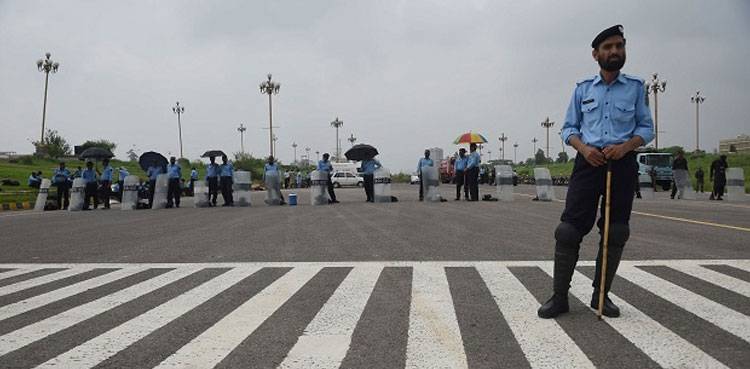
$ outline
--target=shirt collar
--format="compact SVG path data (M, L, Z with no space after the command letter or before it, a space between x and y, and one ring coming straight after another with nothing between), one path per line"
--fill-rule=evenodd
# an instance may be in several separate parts
M627 82L622 72L621 71L613 82L617 81L621 83L626 84ZM604 83L604 81L601 76L600 74L597 74L594 79L593 81L593 85L595 85L600 82Z

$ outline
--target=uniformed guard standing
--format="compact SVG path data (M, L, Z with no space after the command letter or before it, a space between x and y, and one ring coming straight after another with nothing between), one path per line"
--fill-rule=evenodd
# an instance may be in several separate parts
M278 166L273 156L268 156L268 162L265 164L262 179L264 184L266 180L266 174L272 171L276 172L277 178L279 177L280 173ZM284 199L283 195L279 188L277 191L276 195L280 198L280 205L285 205L286 203ZM279 182L279 187L281 184Z
M478 185L478 181L480 158L479 154L476 152L477 146L474 142L470 146L470 155L469 155L465 172L466 179L466 183L469 189L470 196L469 201L478 201L479 195Z
M327 189L330 199L329 198L330 203L339 203L336 198L335 192L334 191L334 187L331 178L333 170L333 166L329 160L329 156L328 152L323 154L323 159L318 162L316 169L327 173L327 179L326 183L327 185Z
M724 187L726 184L726 169L728 168L728 164L726 160L726 155L721 155L720 158L713 161L710 168L710 181L714 182L712 194L710 196L710 200L723 200Z
M208 185L209 193L209 207L216 206L217 204L218 189L219 187L218 180L220 172L220 167L215 161L214 155L209 157L210 162L206 170L206 175L205 177Z
M675 170L683 170L688 171L688 165L686 159L684 158L684 154L682 150L677 151L678 156L673 162L672 166L673 174ZM678 190L677 181L673 180L671 194L669 198L674 199L676 194ZM687 179L689 180L689 176Z
M696 193L700 191L702 194L704 191L704 172L701 167L699 167L695 174L696 182L696 186L695 191Z
M171 208L174 203L174 207L179 208L180 204L181 189L180 180L182 176L181 167L176 163L176 159L173 155L170 159L170 164L167 165L168 183L167 208Z
M190 172L189 193L192 197L194 194L194 189L195 181L197 181L199 177L198 173L195 167L193 167Z
M102 162L104 166L100 176L101 184L100 182L101 194L103 201L103 210L110 209L110 204L111 186L113 179L113 170L109 163L109 159L105 158Z
M85 185L85 190L84 203L83 210L89 210L90 199L93 197L94 209L97 209L99 204L98 193L97 195L98 183L97 174L93 167L93 162L89 161L86 164L87 169L83 170L81 177L84 181Z
M52 180L52 184L57 187L57 203L58 209L63 210L67 210L69 203L69 182L71 178L71 173L65 166L65 162L60 162L59 169L56 169L53 175Z
M124 191L124 179L131 174L123 167L119 167L118 170L118 190L119 188L118 195L119 201L122 202L122 198Z
M423 183L422 168L427 167L433 167L434 165L433 161L430 157L430 151L425 149L424 153L424 157L419 159L417 170L418 175L419 179L419 201L423 201Z
M568 189L565 208L561 217L561 222L555 231L554 295L538 309L538 315L543 318L552 318L568 311L568 292L579 254L580 242L593 226L601 200L605 193L608 160L612 162L611 205L603 315L610 317L619 317L619 309L606 295L610 288L621 258L624 246L629 236L629 222L638 167L634 149L651 141L654 136L653 122L648 108L645 104L645 90L643 80L619 72L626 58L623 28L618 25L602 31L592 42L592 55L601 68L599 74L578 83L570 102L560 138L578 151ZM600 240L592 295L591 308L598 309L602 256L602 241ZM597 223L601 234L603 230L604 200L601 206L602 215Z
M228 159L226 155L222 155L222 160L223 164L221 164L220 169L220 184L222 195L224 202L221 206L234 206L233 198L232 193L232 186L234 182L234 169L232 164L228 162Z
M149 179L149 202L148 207L152 208L155 191L156 186L156 182L158 175L163 173L163 168L159 165L156 159L152 161L152 165L148 168L146 174Z
M461 192L462 186L464 191L464 199L467 200L469 199L468 190L465 180L466 180L465 171L468 161L468 157L464 155L466 151L464 148L460 148L458 156L455 158L454 167L454 175L456 187L456 201L460 200L461 196Z
M364 187L366 195L366 202L374 203L374 171L377 169L382 167L380 163L371 156L367 156L361 163L361 167L363 175Z

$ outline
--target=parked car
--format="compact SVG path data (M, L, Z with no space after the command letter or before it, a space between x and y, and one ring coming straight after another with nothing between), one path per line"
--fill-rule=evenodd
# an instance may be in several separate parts
M419 177L417 172L413 172L410 179L410 184L419 184Z
M337 171L333 173L331 180L335 188L339 188L343 186L353 186L364 187L363 178L354 173L347 171Z

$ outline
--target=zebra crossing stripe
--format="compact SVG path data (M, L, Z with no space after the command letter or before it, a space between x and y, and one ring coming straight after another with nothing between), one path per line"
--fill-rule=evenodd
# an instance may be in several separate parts
M93 317L102 312L106 311L159 288L195 272L197 268L185 268L173 270L135 285L56 315L14 331L0 337L0 356L16 350L31 343Z
M409 321L409 331L406 355L406 368L467 368L468 366L458 323L453 306L453 302L444 268L438 267L415 267L413 272L412 293Z
M322 267L298 267L293 269L255 296L247 301L197 337L159 364L156 368L213 368L248 336L288 299L319 271Z
M618 271L618 275L623 277L649 291L686 310L722 329L750 343L750 317L729 308L655 276L633 266L623 266Z
M244 268L238 267L218 276L147 312L52 359L36 367L43 368L93 367L147 335L184 314L237 283L249 275L254 273L258 268Z
M620 307L622 312L620 318L610 319L605 318L605 322L661 366L667 368L726 368L723 364L679 336L622 299L610 292L608 295L613 302ZM571 282L570 293L587 306L592 295L591 279L576 271ZM540 268L549 275L553 277L553 266L545 266ZM596 313L595 309L591 311L592 315Z
M677 266L672 266L672 268L679 271L713 284L719 286L746 297L750 297L750 283L741 280L698 265L679 265Z
M303 334L279 367L284 369L299 368L338 368L344 359L351 343L353 332L380 275L382 268L365 266L353 269L306 328Z
M46 266L41 266L37 268L30 268L28 266L24 267L17 267L10 271L4 272L0 274L0 281L14 277L31 272L41 270L46 268Z
M554 319L540 319L534 315L540 304L517 278L504 266L493 267L484 265L476 267L488 287L532 368L548 368L552 367L567 368L594 368L594 365Z
M57 280L72 276L92 270L94 268L72 268L69 269L35 278L17 283L2 287L0 287L0 296L4 296L15 292L34 287Z

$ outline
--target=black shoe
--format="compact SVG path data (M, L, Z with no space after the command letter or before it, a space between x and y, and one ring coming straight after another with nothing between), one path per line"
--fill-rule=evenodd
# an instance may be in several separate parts
M419 198L418 201L423 201L423 198Z
M604 305L602 310L602 314L608 317L615 318L620 316L620 311L618 307L611 301L606 294L604 297ZM594 291L590 305L592 309L598 310L599 304L599 291Z
M460 201L460 196L459 198L455 198L454 201Z
M642 198L641 194L639 193L638 193L636 194L636 198L640 198L638 199Z
M723 198L721 197L717 197L716 200L719 201L723 201Z
M330 201L332 202L330 203L339 203L339 201L335 199Z
M568 300L567 296L561 297L554 295L549 299L538 309L538 316L542 318L547 319L554 318L560 315L569 311L569 307Z
M671 199L675 199L675 198L672 194L670 197Z

